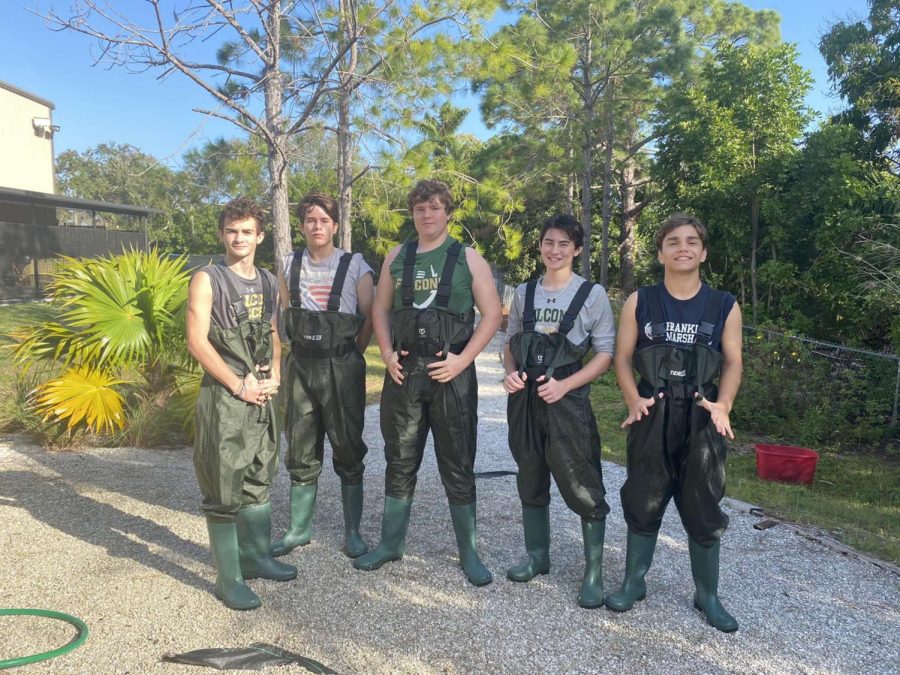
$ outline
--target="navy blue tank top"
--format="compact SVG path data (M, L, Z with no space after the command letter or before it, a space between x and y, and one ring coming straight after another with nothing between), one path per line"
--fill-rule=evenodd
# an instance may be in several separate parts
M666 342L675 345L693 344L696 340L697 333L711 290L704 282L699 292L690 299L680 300L673 297L666 289L663 283L659 283L666 330ZM647 293L646 287L638 288L638 297L636 309L636 318L638 326L638 340L636 348L640 350L651 345L650 332L651 314L646 297ZM711 346L721 352L721 338L726 320L736 301L732 294L725 292L721 311L716 323Z

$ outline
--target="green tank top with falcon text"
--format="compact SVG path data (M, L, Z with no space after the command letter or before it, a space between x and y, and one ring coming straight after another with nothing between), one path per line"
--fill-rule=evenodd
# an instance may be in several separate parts
M416 254L414 282L414 308L425 309L433 306L436 300L438 285L448 248L455 240L449 236L439 247L428 252ZM468 266L464 247L460 255L453 275L448 310L455 313L466 313L474 307L472 291L472 276ZM394 285L394 309L402 308L402 294L401 289L405 252L405 243L396 258L391 263L390 270Z

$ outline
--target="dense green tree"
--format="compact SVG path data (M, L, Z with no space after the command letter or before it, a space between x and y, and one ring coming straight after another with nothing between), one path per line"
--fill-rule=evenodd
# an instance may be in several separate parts
M820 49L828 66L829 76L835 88L852 107L840 114L840 118L853 124L865 132L871 152L885 160L893 173L900 174L900 2L896 0L870 0L868 21L839 21L821 38Z
M501 29L495 39L498 47L473 81L476 89L484 92L482 111L489 126L500 125L521 134L541 135L565 149L559 155L569 161L560 176L577 175L581 220L587 239L582 255L585 267L591 259L594 175L602 177L600 281L607 286L610 229L614 196L612 190L617 161L626 166L618 172L619 181L626 180L622 196L628 203L621 224L630 229L644 204L635 198L642 183L640 153L654 139L646 120L666 86L693 70L697 59L716 37L726 36L733 41L745 39L767 40L777 33L777 23L772 12L754 12L741 5L708 0L579 0L571 2L515 2L510 4L521 13L515 24ZM601 169L596 167L599 149L603 151ZM616 143L621 144L622 156L615 158ZM626 247L631 240L628 233L623 238Z
M171 170L153 157L131 146L112 143L102 143L81 153L71 150L61 153L56 162L56 177L59 191L69 196L156 208L162 210L164 215L151 217L147 223L149 236L163 252L210 254L220 251L215 234L216 212L211 206L210 191L197 183L189 172ZM104 224L125 229L139 229L144 226L128 217L102 214Z
M796 47L789 44L768 47L723 44L719 46L717 58L706 65L696 83L674 88L660 112L661 132L657 167L662 180L667 184L672 206L706 212L709 223L727 233L728 252L732 257L731 264L749 268L749 292L754 323L759 318L758 267L764 224L774 225L773 218L766 218L767 206L779 189L786 163L796 150L795 145L811 115L803 100L811 82L809 74L798 64ZM747 292L742 272L739 276L742 298Z

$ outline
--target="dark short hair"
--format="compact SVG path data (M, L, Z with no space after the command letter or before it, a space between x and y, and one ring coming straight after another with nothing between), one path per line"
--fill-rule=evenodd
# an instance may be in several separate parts
M254 201L245 197L239 197L228 202L223 208L219 216L218 224L219 232L224 231L225 226L233 222L245 220L251 218L256 220L258 232L264 232L265 220L265 216L261 207Z
M418 203L428 202L435 196L444 207L447 214L451 214L455 208L454 202L448 186L442 181L425 179L418 181L409 193L407 200L408 208L411 215L414 207Z
M576 248L582 248L584 241L584 234L583 229L580 223L574 216L567 214L560 214L548 218L543 224L540 232L539 243L542 242L547 231L551 229L557 229L563 231L569 238Z
M310 209L319 206L335 223L339 223L339 209L338 202L331 195L321 192L311 192L304 196L298 204L296 213L301 222L305 220L305 217Z
M660 251L665 237L672 231L682 226L689 225L695 228L700 239L704 249L708 249L708 231L701 221L697 218L691 215L680 213L673 213L659 227L655 240L657 250Z

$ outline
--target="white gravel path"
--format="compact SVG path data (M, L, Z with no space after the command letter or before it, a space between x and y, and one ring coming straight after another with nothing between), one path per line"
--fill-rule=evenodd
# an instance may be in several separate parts
M19 438L0 438L0 607L37 607L64 611L86 620L91 632L87 643L67 656L25 668L20 672L123 673L199 673L205 670L159 662L161 654L266 641L314 658L342 673L720 673L900 673L900 578L887 570L838 554L781 526L759 532L751 527L757 519L739 508L727 507L732 523L723 541L721 595L742 626L736 634L724 635L709 627L691 606L692 587L685 537L673 506L667 514L648 582L648 599L625 614L579 609L575 603L583 567L580 523L555 492L552 510L552 573L526 585L508 582L503 571L523 554L520 508L512 475L478 480L481 555L496 577L494 583L478 590L468 585L459 567L448 510L430 444L420 474L404 560L370 573L356 571L339 550L342 525L338 481L329 465L321 478L313 542L286 558L300 569L298 579L291 583L250 582L264 602L262 609L245 614L228 611L212 595L213 570L189 450L101 449L75 453L48 453ZM515 470L506 441L505 399L496 343L479 358L480 417L477 471ZM0 659L36 652L67 642L73 630L48 620L0 618ZM385 470L376 405L367 410L368 459L364 534L371 547L378 541ZM608 462L604 468L610 506L605 557L605 585L613 589L623 573L625 529L618 497L625 470ZM282 467L273 495L276 533L286 525L288 479Z

